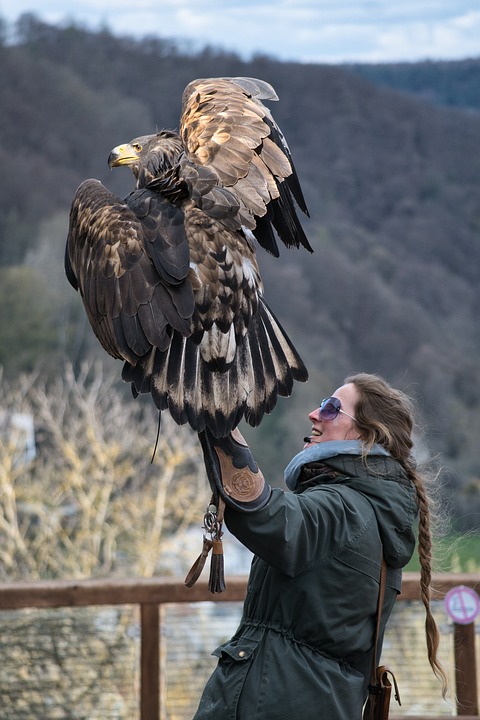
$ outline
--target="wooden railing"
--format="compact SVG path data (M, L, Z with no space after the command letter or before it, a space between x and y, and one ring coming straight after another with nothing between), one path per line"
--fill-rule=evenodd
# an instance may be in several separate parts
M141 650L140 655L140 720L160 720L160 617L159 606L168 603L191 603L203 601L226 602L244 600L246 589L246 577L229 577L227 581L227 589L224 593L211 595L205 581L199 581L193 588L187 589L183 582L169 578L129 579L105 579L76 581L48 581L11 584L0 586L0 610L112 605L140 605ZM465 720L479 720L474 625L455 625L454 648L456 680L457 714ZM470 574L438 574L433 577L433 599L441 599L453 587L464 585L480 591L480 576ZM417 573L404 573L403 588L399 600L420 600L419 578ZM421 716L397 717L396 720L424 720ZM427 720L445 720L430 716Z

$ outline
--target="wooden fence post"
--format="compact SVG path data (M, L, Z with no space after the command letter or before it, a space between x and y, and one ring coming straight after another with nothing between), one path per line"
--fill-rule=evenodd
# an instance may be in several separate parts
M477 680L475 650L475 626L473 622L465 625L454 623L455 673L457 702L457 710L458 716L478 716L479 712L477 689Z
M160 675L159 644L160 638L159 605L142 603L140 607L141 623L141 647L140 670L141 679L140 688L140 720L160 720Z

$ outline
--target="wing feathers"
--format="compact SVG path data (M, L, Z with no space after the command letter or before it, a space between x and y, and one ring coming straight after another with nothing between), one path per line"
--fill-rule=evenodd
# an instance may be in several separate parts
M87 180L79 186L72 204L65 263L70 279L77 283L93 330L107 352L134 364L154 346L165 349L168 344L171 327L186 335L192 333L191 320L195 307L193 289L189 278L190 264L189 246L185 233L183 212L153 191L145 189L134 192L123 202L108 191L98 180Z
M262 99L278 99L273 89L267 83L251 78L217 78L199 80L189 83L183 94L180 133L188 157L192 163L209 169L217 178L217 183L233 192L239 200L238 217L241 223L251 230L257 228L256 237L264 248L271 251L273 230L268 226L271 218L275 219L273 227L286 247L303 247L312 252L296 213L295 202L304 214L308 212L288 146L283 135ZM277 205L272 215L269 210L273 203ZM205 213L211 209L204 203Z

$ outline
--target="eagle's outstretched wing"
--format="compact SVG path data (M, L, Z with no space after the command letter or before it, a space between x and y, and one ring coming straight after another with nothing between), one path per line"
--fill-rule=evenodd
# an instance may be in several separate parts
M135 191L124 201L112 194L98 180L90 179L80 185L74 197L70 214L70 227L65 256L65 266L67 277L72 285L80 291L91 326L105 350L112 356L134 364L154 347L165 350L169 347L172 330L189 336L191 330L191 318L195 308L192 284L185 281L189 270L189 249L183 223L183 212L155 192L145 189Z
M232 191L240 204L238 217L242 225L253 231L259 243L276 257L279 253L272 225L286 247L303 247L312 251L296 213L294 199L302 211L309 215L288 145L280 129L262 100L279 100L271 85L257 78L239 78L196 79L188 85L183 93L180 135L187 155L194 163L213 171L219 185Z
M254 427L274 407L279 395L290 395L295 380L306 381L307 373L301 358L262 298L262 284L255 254L255 236L270 253L279 254L272 225L285 245L310 248L295 212L294 199L306 210L286 142L260 99L273 92L268 84L253 79L223 79L192 82L185 90L180 135L167 130L150 136L143 136L113 150L108 162L113 166L129 164L137 180L137 189L124 200L114 196L98 180L87 180L79 186L72 203L64 267L69 281L81 294L92 329L107 352L125 361L122 378L131 383L134 394L150 392L159 410L169 409L174 419L200 432L206 425L217 436L226 436L243 417Z

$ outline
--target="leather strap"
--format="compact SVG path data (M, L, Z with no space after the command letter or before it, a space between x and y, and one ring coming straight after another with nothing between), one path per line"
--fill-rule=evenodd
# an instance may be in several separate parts
M377 662L378 644L381 622L382 612L385 594L387 567L382 551L382 561L381 568L379 589L377 607L377 615L375 633L373 659L372 657L371 680L371 685L374 686L376 682L376 672Z
M190 589L195 584L202 572L208 555L214 545L213 541L204 536L203 541L203 546L202 551L185 578L184 584Z

